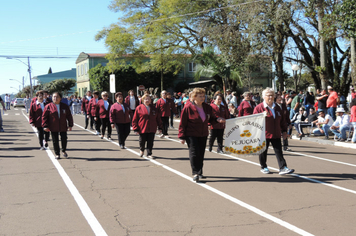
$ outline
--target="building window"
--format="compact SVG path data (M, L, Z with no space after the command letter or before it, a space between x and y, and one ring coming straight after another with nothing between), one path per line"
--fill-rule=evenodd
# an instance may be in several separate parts
M196 70L196 63L191 62L190 64L189 62L189 72L195 72Z
M84 68L82 63L81 68L81 75L84 75Z
M78 66L77 69L77 75L79 78L80 74L80 66Z
M85 74L88 74L88 63L85 63Z

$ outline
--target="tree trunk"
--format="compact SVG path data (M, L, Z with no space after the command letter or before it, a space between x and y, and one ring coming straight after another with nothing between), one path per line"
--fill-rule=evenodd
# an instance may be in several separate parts
M327 64L326 55L326 45L324 39L322 35L323 25L322 20L324 16L324 13L323 0L319 0L318 5L318 30L319 34L320 52L320 65L321 69L319 73L320 75L321 85L322 89L327 89L327 75L326 68Z

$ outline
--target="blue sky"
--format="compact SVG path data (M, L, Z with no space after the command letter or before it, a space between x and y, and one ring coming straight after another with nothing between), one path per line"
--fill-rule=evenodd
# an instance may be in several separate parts
M57 72L74 68L76 58L81 52L94 53L106 53L107 51L103 41L95 41L94 38L98 31L118 21L119 13L111 12L108 7L112 0L102 0L98 1L88 0L63 0L59 1L37 0L31 1L19 0L5 1L1 5L0 12L0 94L9 93L17 93L20 83L9 79L22 81L22 77L25 76L25 86L30 84L29 77L26 65L17 60L11 59L7 59L1 56L15 56L19 55L32 56L71 56L74 58L59 59L29 58L32 70L32 77L46 74L50 66L53 72ZM27 58L20 58L20 60L27 64Z

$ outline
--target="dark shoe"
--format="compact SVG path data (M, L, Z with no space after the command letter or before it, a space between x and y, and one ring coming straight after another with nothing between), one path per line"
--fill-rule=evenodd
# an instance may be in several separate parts
M329 140L329 137L327 136L324 137L325 140Z
M199 182L199 175L194 175L193 177L193 181L198 182Z
M212 147L210 145L208 150L209 150L210 153L212 151Z
M55 158L56 159L60 159L60 155L56 155Z
M338 141L343 142L347 141L344 139L339 139Z
M144 153L143 151L140 151L140 157L143 157Z
M121 144L120 143L120 148L123 149L125 149L125 146Z
M45 147L48 147L48 142L45 142Z
M65 152L63 152L63 156L66 158L68 158L68 154Z
M286 147L284 147L284 151L292 151L290 148Z
M103 139L103 136L99 137L102 139Z
M219 154L223 154L225 153L221 150L218 150L217 153Z

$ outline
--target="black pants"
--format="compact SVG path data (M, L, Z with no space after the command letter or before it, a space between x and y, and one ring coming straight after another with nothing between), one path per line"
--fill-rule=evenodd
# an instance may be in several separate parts
M104 136L106 131L106 128L108 128L108 131L107 138L110 138L111 137L112 129L109 118L102 118L100 119L102 131L101 133L103 137Z
M189 157L193 175L197 175L195 174L202 175L203 173L203 164L205 151L206 145L207 137L191 137L191 136L186 138L186 140L189 150Z
M49 132L45 132L43 129L43 127L37 127L38 133L38 135L40 147L43 147L43 141L44 139L47 143L49 140Z
M94 120L95 130L100 133L101 121L99 117L97 117L96 120L92 119Z
M168 135L169 119L169 117L161 117L162 123L162 134L164 135Z
M53 144L55 155L60 155L59 138L59 134L61 137L61 142L62 152L64 152L66 151L67 143L67 132L51 132L51 133Z
M266 161L267 163L267 154L270 141L271 142L276 155L279 167L281 169L286 166L287 166L286 162L283 156L281 140L280 138L276 139L266 139L266 150L262 153L259 155L259 159L261 167L262 168L266 168L267 166Z
M182 105L177 105L177 111L179 118L181 115Z
M130 123L115 123L116 130L118 135L119 144L125 146L125 142L130 132Z
M285 139L283 139L283 144L284 148L287 148L289 146L288 137Z
M147 144L147 156L152 155L153 144L154 142L155 133L143 133L139 135L139 139L140 151L144 151L145 150L146 142Z
M171 110L170 121L170 126L173 127L174 121L174 115L172 111Z
M215 139L217 139L218 147L217 151L222 151L223 149L223 139L224 129L211 129L210 131L211 135L209 141L209 148L213 148L212 147L215 141Z
M91 117L91 115L86 113L84 113L85 117L85 129L87 129L89 122L90 119L90 125L91 129L93 129L93 125L94 121L93 117ZM89 117L87 116L89 115Z

